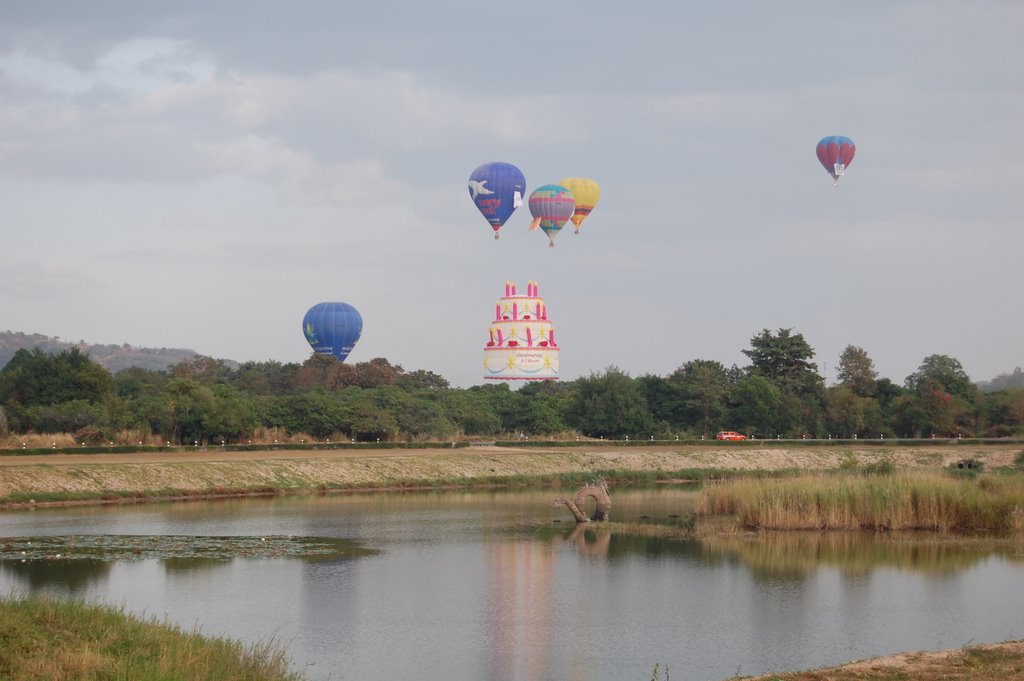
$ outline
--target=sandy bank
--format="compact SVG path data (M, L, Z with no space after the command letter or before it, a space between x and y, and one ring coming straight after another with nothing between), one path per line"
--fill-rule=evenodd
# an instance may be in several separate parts
M43 497L64 493L101 497L110 493L143 495L163 490L179 490L187 494L200 494L215 489L273 489L282 491L342 487L381 487L413 481L449 481L461 484L479 478L593 472L602 470L673 471L690 468L763 469L803 468L808 470L834 468L845 462L870 463L886 460L900 467L940 467L968 456L985 462L986 467L1010 466L1020 449L1019 445L954 446L928 445L905 447L826 447L692 446L607 448L570 447L545 449L535 448L472 447L467 449L374 449L226 451L213 448L175 452L147 452L87 455L65 454L0 457L0 500L15 494Z

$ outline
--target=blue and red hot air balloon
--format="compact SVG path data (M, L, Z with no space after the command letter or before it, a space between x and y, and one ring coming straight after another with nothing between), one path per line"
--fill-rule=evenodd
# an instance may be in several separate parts
M472 200L494 231L494 239L500 238L498 232L517 207L522 205L526 186L524 174L515 166L504 162L492 162L481 165L472 172L468 182L468 188Z
M306 313L303 320L303 333L315 353L334 355L339 361L344 361L360 337L362 326L361 314L352 306L343 302L322 302L310 308Z
M818 142L816 151L818 159L834 180L834 184L837 188L839 179L853 160L856 150L855 144L850 138L843 136L826 136Z

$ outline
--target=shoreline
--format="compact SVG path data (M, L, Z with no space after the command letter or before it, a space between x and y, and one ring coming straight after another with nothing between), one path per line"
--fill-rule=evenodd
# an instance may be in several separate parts
M487 445L434 449L234 450L203 449L183 452L151 451L91 454L33 454L0 456L0 511L55 505L82 505L301 494L386 491L425 489L516 486L568 475L586 476L609 471L648 478L683 471L737 471L824 470L889 462L898 468L940 469L965 458L977 459L988 469L1012 466L1022 447L1018 444L966 446L926 445L797 447L666 445L615 447L511 447Z
M931 651L899 652L847 663L805 671L779 672L753 676L734 677L728 681L892 681L896 679L942 679L946 681L967 681L979 679L1014 679L1024 667L1024 640L1008 640L1002 642Z

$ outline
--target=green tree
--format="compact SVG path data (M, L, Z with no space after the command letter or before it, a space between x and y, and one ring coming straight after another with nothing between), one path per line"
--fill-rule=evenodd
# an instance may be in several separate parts
M117 372L113 377L113 388L116 395L125 400L132 401L137 400L146 395L158 395L162 393L169 379L167 372L147 369L139 367L130 367Z
M257 395L281 395L293 393L296 389L297 376L300 370L300 365L293 363L284 364L274 361L265 362L247 362L240 365L236 371L232 372L229 376L230 383L245 393Z
M25 407L41 405L53 405L76 400L99 403L112 393L113 380L109 371L91 360L77 348L73 347L52 356L39 349L29 350L19 349L0 373L0 404L17 403Z
M353 365L355 372L354 385L366 388L378 387L395 383L404 372L403 368L398 365L392 365L386 358L375 358L367 362L363 362Z
M800 333L792 334L792 329L779 329L778 333L773 335L767 328L751 339L751 349L742 351L752 360L749 373L762 376L783 389L795 392L821 384L822 380L817 371L816 365L810 362L815 353Z
M566 431L568 427L564 419L564 414L571 397L571 391L561 383L549 381L540 381L527 384L514 394L514 406L510 424L512 431L525 433L529 435L549 435Z
M873 362L864 349L849 344L840 356L839 364L838 379L841 384L849 387L853 394L862 397L874 396L878 375Z
M179 363L170 369L170 376L179 379L189 379L208 386L226 382L232 370L226 364L223 360L219 360L204 356L198 355L191 359Z
M665 378L651 374L645 374L634 379L636 385L645 400L652 418L658 429L667 429L678 425L681 419L681 404L677 393Z
M709 360L693 360L684 364L669 377L668 382L677 396L677 400L680 407L679 422L687 428L693 427L697 432L707 437L724 426L723 421L726 413L731 386L731 381L726 369L720 362Z
M917 371L908 376L905 381L906 387L919 395L929 392L936 386L941 390L951 395L958 396L970 402L976 401L976 394L977 390L957 359L948 356L935 354L925 358Z
M384 441L397 437L399 429L398 421L394 414L383 408L378 397L371 391L354 387L346 390L344 394L348 401L348 425L347 429L355 439L362 441L373 441L377 439Z
M450 387L449 382L440 375L430 371L421 370L417 370L400 375L396 380L396 385L408 390L417 389L421 389L442 390Z
M204 435L208 442L239 442L250 435L259 423L256 404L251 398L230 385L218 384L211 388L213 399L212 411L204 422Z
M602 374L593 374L575 381L575 392L567 408L566 421L583 434L593 437L623 438L630 435L639 436L649 433L653 421L644 398L638 386L629 375L612 366Z
M375 389L371 391L384 411L393 415L397 425L397 435L403 435L409 439L417 438L444 439L452 437L457 431L457 426L449 419L442 406L431 389L422 389L412 392L404 390L395 385Z
M752 375L740 379L733 388L730 409L730 420L741 431L751 436L770 437L778 433L777 424L777 416L782 404L782 393L766 378L760 375Z
M351 365L345 364L332 355L324 353L313 353L301 366L295 377L295 387L297 391L310 390L316 390L337 391L356 384L356 371Z
M826 403L825 426L829 434L841 438L873 436L877 437L883 427L879 405L875 398L860 395L848 384L842 384L826 390L825 405Z
M479 388L466 390L449 390L442 393L441 398L445 406L445 410L449 417L465 435L494 435L502 431L502 421L490 400L483 397L483 392Z
M1024 433L1024 388L1006 388L995 393L986 396L983 405L982 413L985 425L985 435L991 437L1002 437Z
M908 392L896 397L891 404L890 421L894 432L902 437L920 437L927 433L933 432L930 417L916 394Z
M165 389L164 403L167 419L171 425L170 435L164 432L164 436L177 443L190 444L194 442L205 443L209 435L208 424L213 419L214 407L214 397L211 388L201 384L192 378L174 378L169 381Z
M271 400L268 410L268 424L272 427L283 427L289 434L308 433L315 438L327 438L336 433L344 433L348 436L348 413L343 402L333 395L321 390L303 392L298 395L277 397Z
M83 400L73 400L54 404L36 405L28 409L29 429L39 433L55 433L76 432L98 423L102 418L102 408L94 402Z
M752 349L743 351L753 362L747 371L753 376L762 376L779 390L779 411L772 421L777 433L793 437L806 433L819 436L823 428L824 396L824 381L817 371L816 365L810 362L815 353L800 333L793 334L791 329L781 329L774 335L767 329L751 339Z

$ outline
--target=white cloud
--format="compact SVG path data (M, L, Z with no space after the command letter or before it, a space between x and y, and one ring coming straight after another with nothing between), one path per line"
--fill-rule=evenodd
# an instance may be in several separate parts
M0 57L0 70L12 79L40 85L51 91L70 94L80 94L97 88L106 87L120 91L144 92L179 82L192 82L208 80L213 76L214 69L209 60L198 53L185 42L162 39L139 38L122 42L105 52L89 70L76 68L51 57L44 57L21 50Z

